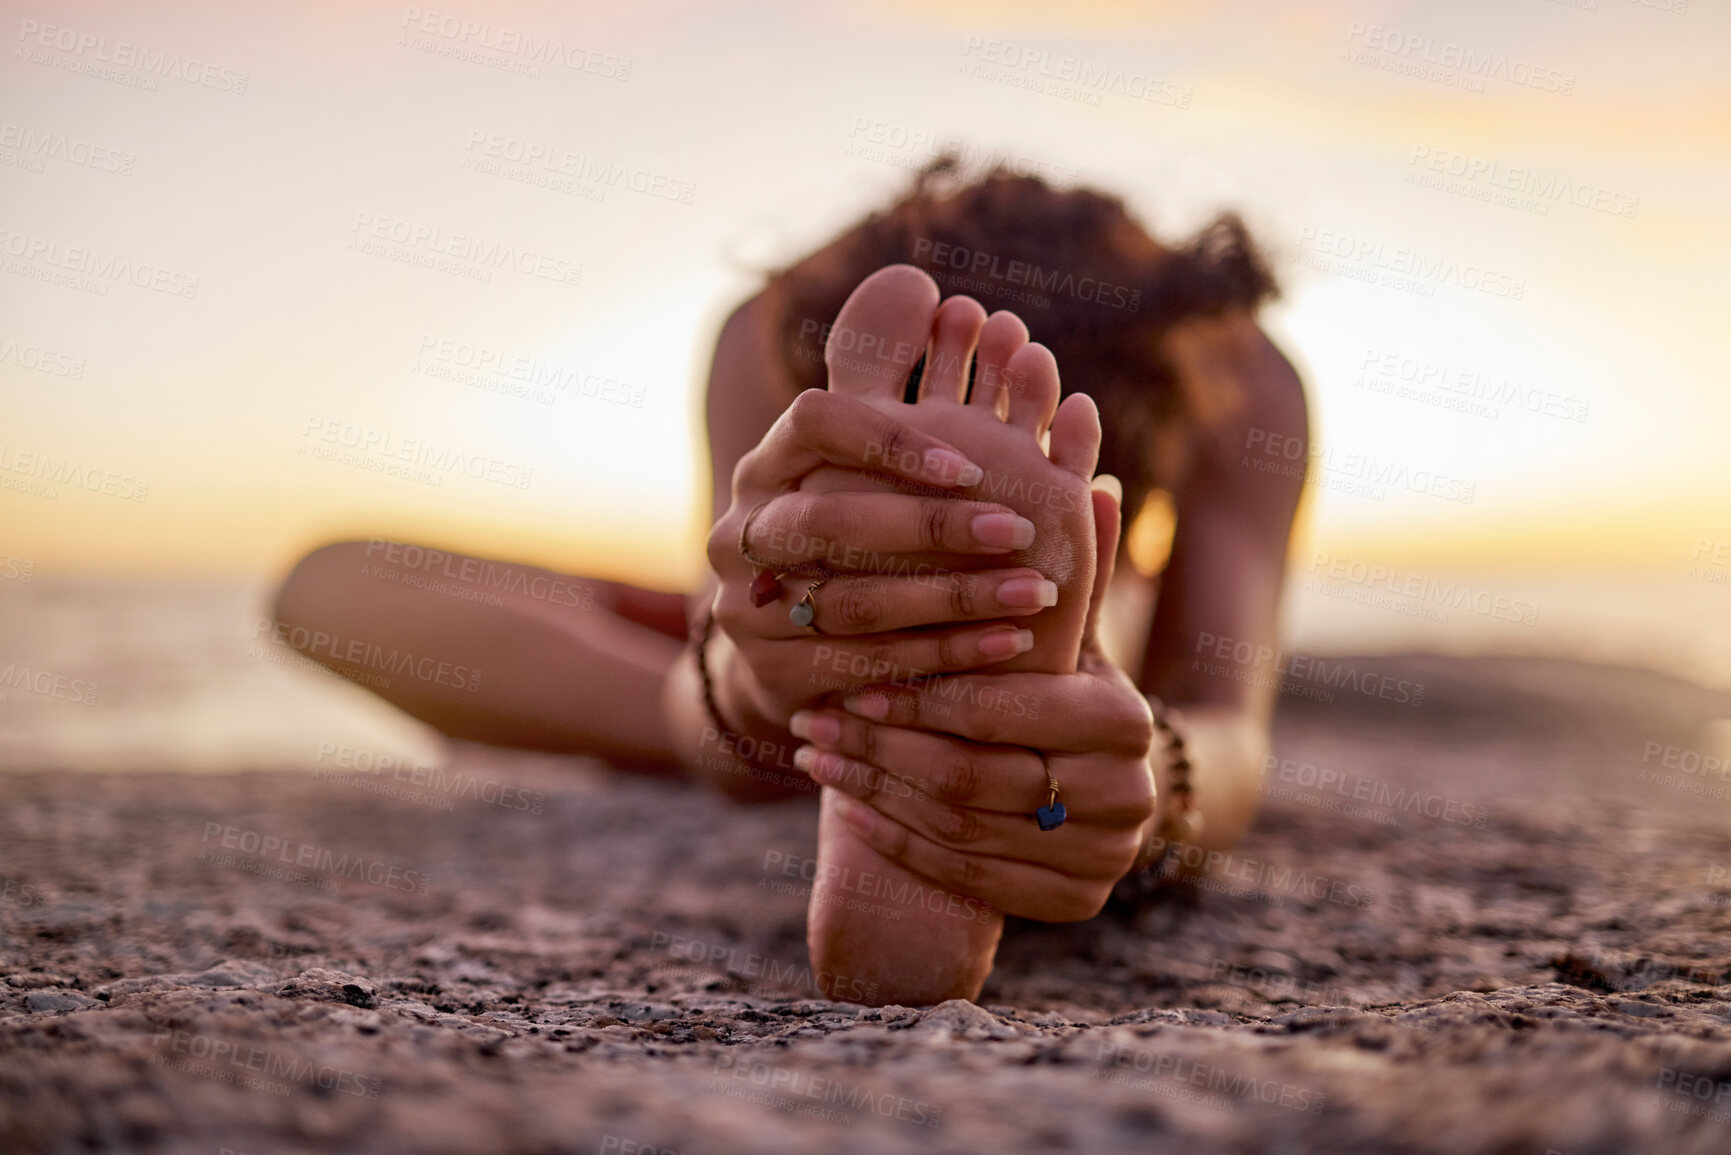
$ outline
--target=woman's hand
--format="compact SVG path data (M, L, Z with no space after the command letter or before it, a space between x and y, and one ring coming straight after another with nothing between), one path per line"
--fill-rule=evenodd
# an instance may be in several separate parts
M1117 881L1133 867L1155 814L1155 785L1148 758L1154 734L1149 703L1128 678L1091 643L1076 674L955 675L917 688L877 687L845 701L846 709L803 711L792 719L793 732L810 744L795 752L795 763L816 781L851 797L845 817L864 841L889 859L951 890L987 901L1010 915L1047 921L1075 921L1096 915ZM1049 802L1048 771L1058 783L1067 821L1052 831L1040 831L1032 813Z
M825 463L941 490L978 483L982 471L955 449L845 395L816 390L803 392L734 471L731 507L711 531L707 554L718 581L713 603L715 620L730 641L722 706L735 723L746 713L783 727L793 712L833 692L882 681L978 668L1026 651L1032 635L1002 618L1033 614L1056 602L1057 588L1032 568L978 569L990 557L1028 548L1034 526L1005 506L944 495L922 496L898 492L798 493L801 478ZM764 606L754 606L748 589L757 568L752 559L779 573L797 566L813 567L809 577L784 576L787 593ZM787 610L821 574L815 567L835 572L813 596L822 637L791 623ZM966 572L931 563L945 555L969 563ZM747 559L738 547L748 519Z
M1094 637L1100 602L1110 580L1119 532L1117 498L1096 489L1094 503L1100 559L1081 660L1076 674L958 675L896 686L874 686L845 700L845 709L806 710L792 718L792 732L810 744L795 752L795 763L817 781L850 797L845 818L865 842L889 859L952 890L984 900L1008 914L1047 921L1075 921L1096 915L1118 880L1134 866L1156 815L1156 787L1148 758L1155 734L1149 703L1126 675L1106 658ZM1032 813L1049 801L1048 773L1058 783L1067 821L1050 832L1040 830Z

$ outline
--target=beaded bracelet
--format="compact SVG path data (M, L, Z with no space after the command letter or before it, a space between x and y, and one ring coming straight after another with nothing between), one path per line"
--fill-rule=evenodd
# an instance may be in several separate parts
M1158 698L1150 697L1154 723L1165 744L1171 797L1171 805L1158 823L1154 837L1162 844L1159 852L1144 869L1143 873L1158 873L1176 845L1193 842L1203 829L1203 817L1194 802L1194 791L1190 776L1191 767L1184 738L1172 724L1167 707Z
M707 663L707 647L714 625L714 608L706 608L700 627L694 634L694 643L696 654L696 663L700 678L705 708L718 733L730 734L735 733L725 723L715 697L712 677Z

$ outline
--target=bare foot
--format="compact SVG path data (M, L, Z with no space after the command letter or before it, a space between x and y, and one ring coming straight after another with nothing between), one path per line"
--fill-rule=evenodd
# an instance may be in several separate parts
M1023 322L1006 311L988 317L977 301L954 296L940 306L937 285L912 266L891 266L872 275L848 298L832 330L826 351L830 389L849 394L955 446L985 470L985 477L963 495L1008 505L1030 523L1013 528L1016 553L988 559L931 558L938 570L1023 565L1038 569L1059 587L1056 605L1016 622L1031 633L1026 652L981 671L1074 672L1097 564L1089 487L1101 440L1097 414L1086 397L1073 397L1060 408L1057 364L1046 347L1030 342ZM867 992L870 1002L916 1004L975 997L991 970L1003 916L969 896L950 892L892 862L858 840L840 816L835 790L823 790L817 873L807 920L813 972L827 977L833 990ZM860 490L889 484L864 474L827 467L807 476L801 489ZM922 351L927 359L917 404L903 403L905 381ZM919 679L921 671L900 671L889 680ZM916 789L917 783L885 782L884 789ZM968 397L969 364L977 360L972 395Z

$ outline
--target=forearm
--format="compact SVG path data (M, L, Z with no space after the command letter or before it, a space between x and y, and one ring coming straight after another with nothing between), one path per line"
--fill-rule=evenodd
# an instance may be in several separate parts
M816 785L793 764L792 756L799 743L783 726L767 717L755 704L755 696L747 691L749 674L732 643L720 629L712 626L703 639L705 660L700 667L697 645L688 646L671 669L663 690L661 713L673 755L689 775L738 802L763 802L816 793ZM709 683L706 699L703 667L707 667Z
M643 702L657 702L680 649L679 642L613 615L603 599L583 595L584 583L527 567L485 562L532 580L502 582L496 592L479 583L382 581L360 542L321 548L298 565L278 596L276 636L331 670L362 685L451 737L518 747L594 753L640 769L672 771L674 756L654 711L643 710ZM553 589L543 576L567 584L562 603L521 591ZM453 587L479 596L451 596Z

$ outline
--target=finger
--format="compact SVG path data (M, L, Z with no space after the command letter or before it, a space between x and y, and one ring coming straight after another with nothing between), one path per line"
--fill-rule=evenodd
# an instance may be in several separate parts
M1094 639L1098 621L1113 574L1122 527L1121 510L1122 486L1112 474L1102 474L1094 479L1090 494L1095 524L1097 552L1096 572L1083 634L1085 642Z
M894 774L873 765L803 746L794 753L794 763L820 785L836 789L940 847L963 853L1038 865L1071 878L1115 882L1132 863L1140 845L1140 824L1102 826L1088 822L1079 803L1067 802L1068 820L1051 830L1040 830L1032 806L1017 815L937 803L925 790L926 780L914 774ZM1050 794L1043 794L1037 805L1044 805Z
M837 709L799 710L789 723L793 733L827 755L885 768L889 772L917 776L924 792L939 803L1026 816L1047 801L1046 768L1038 753L1025 747L988 745L918 730L879 725Z
M813 590L814 623L826 634L847 636L869 634L959 622L1031 615L1056 604L1059 588L1035 570L1025 568L978 572L946 570L921 563L910 577L840 576L829 579ZM786 620L785 607L779 613Z
M1096 915L1111 891L1112 881L1076 878L1021 861L962 852L941 845L846 795L827 795L855 836L885 857L955 893L979 898L1013 916L1048 921L1079 921Z
M1027 548L1034 541L1034 524L1004 505L960 499L887 493L794 493L781 495L762 507L748 525L745 545L755 559L784 568L818 562L832 569L857 572L884 572L895 556L921 553L1000 554Z
M968 370L986 318L986 310L976 301L964 295L948 299L939 307L926 353L925 365L920 382L919 401L935 399L962 402L967 387Z
M911 428L887 414L848 395L813 389L801 393L770 429L758 447L741 459L734 476L734 492L775 492L791 488L801 475L827 463L941 487L965 486L979 483L984 471L951 445Z
M918 686L939 674L975 669L1025 653L1033 644L1032 632L1001 621L983 625L849 637L793 638L769 641L767 645L788 648L778 661L783 688L808 699L833 691L850 692L882 682ZM732 630L725 615L722 624Z
M844 700L843 707L854 715L885 724L939 732L980 742L1029 746L1040 750L1076 753L1101 752L1146 756L1153 740L1153 720L1146 699L1124 678L1117 682L1073 674L1001 673L988 675L964 674L911 684L873 686Z
M1028 342L1028 330L1020 319L1008 311L999 311L988 318L980 334L973 384L968 404L992 410L1001 420L1007 415L1009 397L1015 386L1006 378L1007 366L1012 354Z

